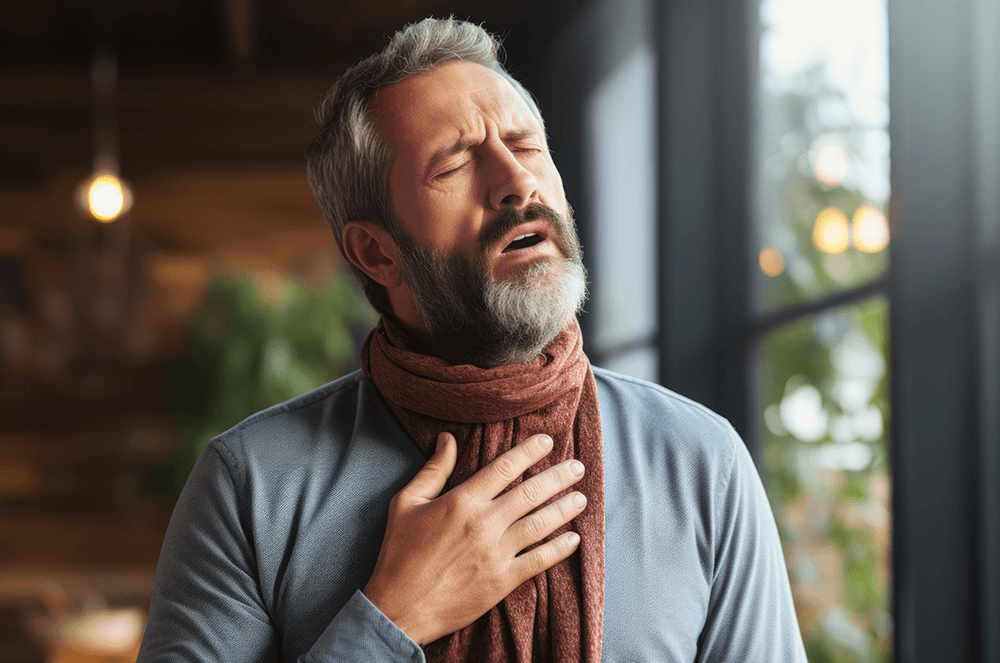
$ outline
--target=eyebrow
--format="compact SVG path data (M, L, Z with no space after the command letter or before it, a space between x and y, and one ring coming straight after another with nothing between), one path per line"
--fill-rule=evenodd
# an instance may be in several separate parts
M459 138L455 143L441 148L435 151L428 160L428 170L432 170L442 161L449 157L462 152L478 144L479 140L467 138ZM505 144L518 142L526 139L541 136L540 132L534 129L527 128L512 130L505 133L502 139Z
M462 152L477 144L479 141L467 138L459 138L456 142L449 146L442 147L434 152L431 156L428 162L428 169L429 171L436 167L439 163L449 157Z

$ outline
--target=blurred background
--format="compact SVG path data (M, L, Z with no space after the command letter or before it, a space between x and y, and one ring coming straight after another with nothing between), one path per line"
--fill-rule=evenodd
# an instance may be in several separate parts
M374 316L358 295L305 180L303 150L314 132L311 110L342 70L381 47L401 25L431 15L471 19L504 38L507 68L537 95L583 241L593 294L581 322L593 363L661 383L714 408L733 422L757 462L777 520L809 661L1000 661L1000 9L996 0L510 0L331 2L319 0L37 0L6 9L0 20L0 635L0 661L134 661L162 537L177 492L206 440L256 411L351 371Z

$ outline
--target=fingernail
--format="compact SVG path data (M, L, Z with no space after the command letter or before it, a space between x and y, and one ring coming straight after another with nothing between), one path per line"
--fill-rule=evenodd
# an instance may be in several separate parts
M579 461L573 461L570 465L570 469L575 476L582 476L584 472L584 465Z
M548 449L552 444L552 440L549 436L543 435L539 435L536 439L538 446L542 449Z
M587 503L586 497L581 493L575 493L572 498L572 502L576 508L581 509L585 507Z
M439 452L445 447L447 436L446 438L446 433L443 432L438 435L436 443L436 447L435 452Z
M567 536L568 543L572 545L576 545L580 540L580 536L575 532L570 532Z

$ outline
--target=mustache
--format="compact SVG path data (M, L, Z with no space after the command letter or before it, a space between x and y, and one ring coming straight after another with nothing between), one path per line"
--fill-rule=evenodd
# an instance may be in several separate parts
M510 209L501 214L481 235L479 241L481 251L485 253L501 241L509 231L526 222L543 219L548 221L553 230L553 239L560 248L565 251L564 244L565 231L567 222L560 214L550 207L540 202L534 202L522 208Z

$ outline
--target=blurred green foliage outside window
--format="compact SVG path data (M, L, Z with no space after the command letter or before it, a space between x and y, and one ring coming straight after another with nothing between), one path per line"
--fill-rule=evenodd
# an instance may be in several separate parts
M880 284L889 266L889 175L887 22L885 0L762 0L755 188L754 298L750 307L761 334L756 356L757 399L762 473L783 542L799 622L810 663L880 663L893 660L891 601L891 473L887 427L889 419L889 303Z

